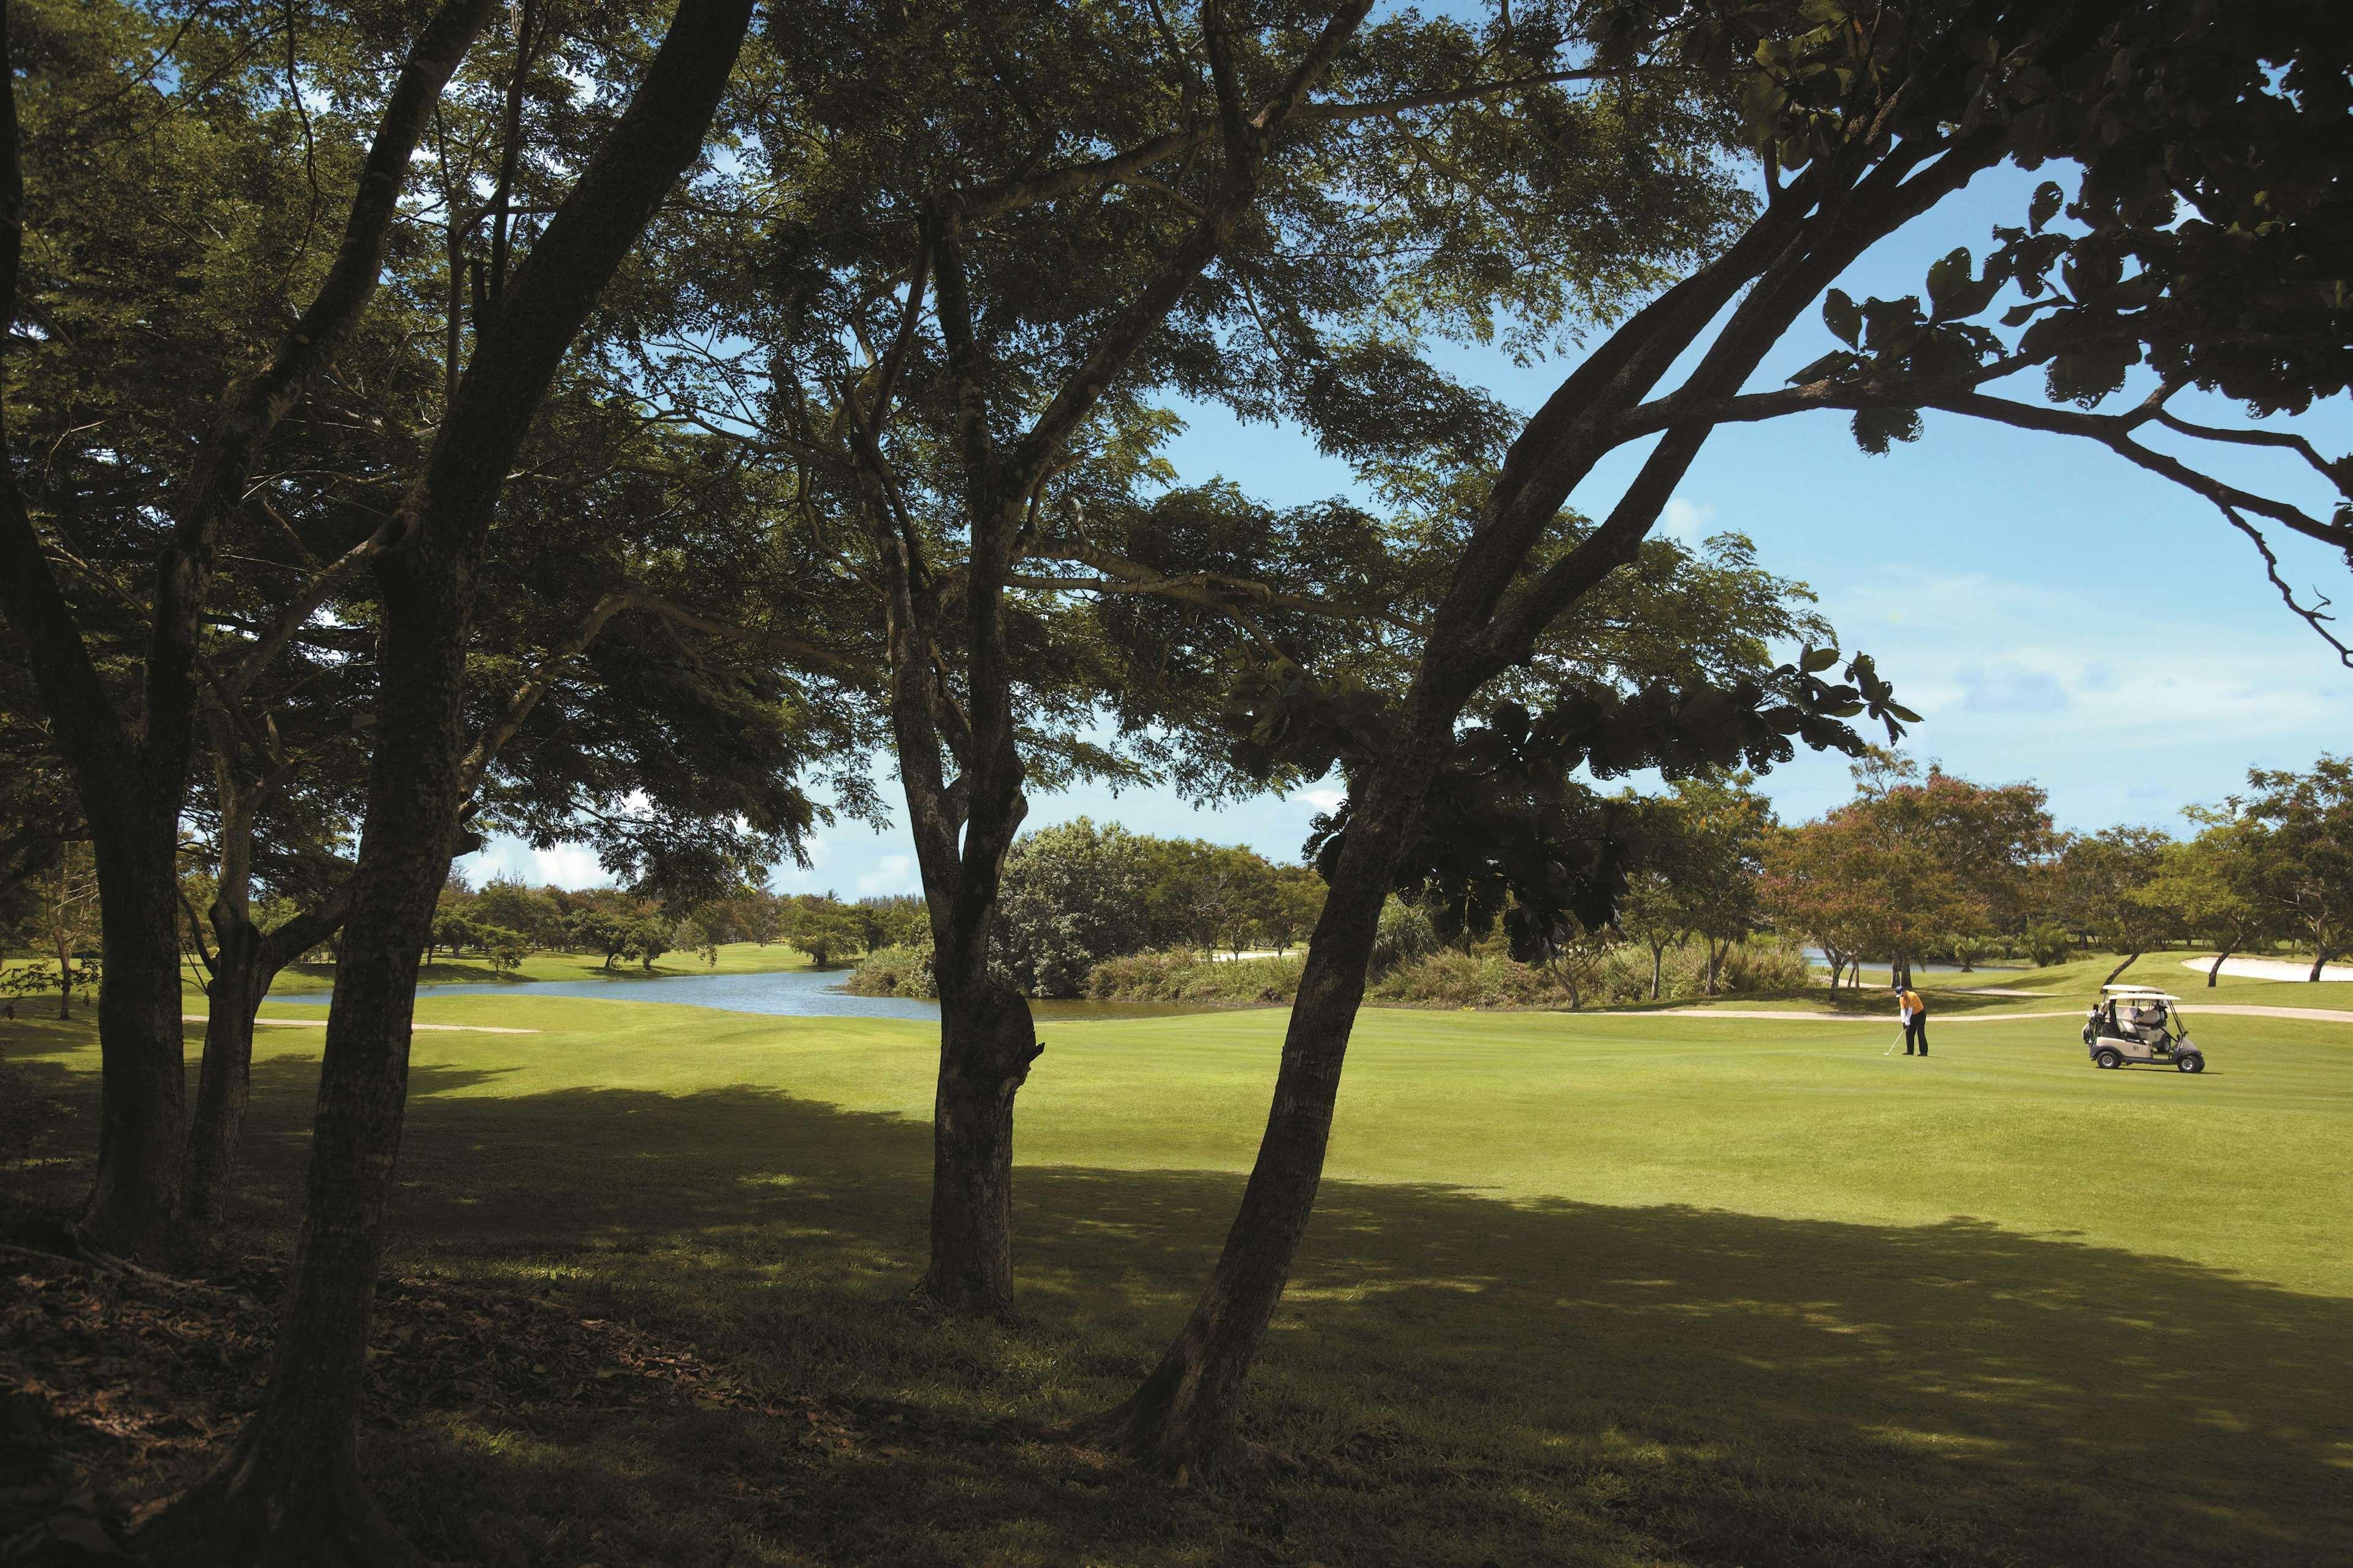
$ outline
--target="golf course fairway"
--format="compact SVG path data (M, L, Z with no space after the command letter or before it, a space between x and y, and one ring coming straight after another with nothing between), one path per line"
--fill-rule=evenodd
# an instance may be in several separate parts
M1051 1022L1018 1111L1017 1324L943 1324L905 1300L923 1266L935 1035L918 1022L783 1017L524 994L422 1000L419 1021L537 1031L417 1035L389 1270L542 1296L670 1338L777 1398L818 1395L857 1414L858 1441L812 1458L800 1426L747 1409L466 1409L364 1436L378 1498L428 1556L481 1563L1331 1564L2322 1564L2353 1560L2353 1025L2239 1016L2196 1021L2209 1071L2094 1070L2066 1018L1939 1016L1927 1059L1883 1054L1893 1031L1841 1019L1366 1011L1355 1037L1315 1226L1253 1383L1247 1424L1269 1465L1219 1486L1167 1489L1058 1438L1052 1426L1121 1398L1179 1321L1229 1223L1262 1123L1285 1016L1279 1010ZM268 1253L291 1240L321 1041L317 1029L261 1030L235 1247ZM7 1024L6 1057L76 1109L74 1140L94 1135L97 1052L85 1025ZM88 1169L81 1146L23 1177L51 1201L70 1201Z

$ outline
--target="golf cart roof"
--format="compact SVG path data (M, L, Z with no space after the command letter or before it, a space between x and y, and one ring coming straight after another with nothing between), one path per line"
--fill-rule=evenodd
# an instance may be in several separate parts
M2102 986L2102 994L2126 998L2135 997L2176 1002L2181 1000L2178 996L2155 987L2136 985L2111 985Z

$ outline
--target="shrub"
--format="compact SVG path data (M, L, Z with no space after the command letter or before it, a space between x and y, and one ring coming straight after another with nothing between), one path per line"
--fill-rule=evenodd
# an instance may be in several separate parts
M475 933L476 941L495 973L511 973L519 969L529 950L528 941L522 933L497 926L477 926Z
M1426 911L1392 895L1384 903L1374 942L1370 968L1373 975L1381 975L1439 951L1443 946Z
M1800 948L1790 943L1760 942L1737 944L1729 952L1719 968L1719 986L1724 993L1767 993L1800 991L1810 985L1810 970Z
M1519 963L1500 953L1473 953L1442 949L1411 960L1380 978L1370 990L1377 1000L1412 1005L1495 1008L1524 1007L1566 1007L1585 999L1581 993L1574 996L1559 970Z
M843 989L854 994L871 995L893 995L934 1000L937 995L933 947L902 944L878 948L867 952L843 984Z
M1087 995L1095 1000L1120 1001L1219 1002L1240 1005L1290 1002L1295 997L1304 960L1282 957L1206 963L1190 950L1170 949L1109 959L1093 966L1088 976Z
M2037 966L2051 966L2067 963L2073 943L2066 930L2055 924L2037 923L2029 926L2025 933L2025 948L2027 954Z

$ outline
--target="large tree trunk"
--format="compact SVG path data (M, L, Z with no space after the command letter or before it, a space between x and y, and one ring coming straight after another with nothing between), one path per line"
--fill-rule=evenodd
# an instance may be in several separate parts
M93 1246L108 1251L134 1255L153 1252L167 1234L176 1209L185 1094L185 1069L175 875L176 815L160 828L94 837L101 908L101 981L98 1001L101 1093L98 1167L79 1225Z
M1003 984L989 984L950 1014L944 1001L942 1050L934 1108L934 1166L931 1219L931 1256L921 1289L934 1304L962 1316L1003 1316L1012 1310L1011 1176L1014 1100L1039 1049L1027 1000Z
M1383 766L1350 825L1322 918L1314 931L1286 1036L1270 1115L1251 1176L1210 1280L1182 1331L1137 1392L1094 1425L1104 1439L1134 1458L1178 1476L1213 1469L1231 1454L1236 1412L1245 1378L1277 1306L1313 1212L1347 1046L1361 1002L1382 903L1414 836L1440 753L1439 742L1426 731L1402 743Z
M2236 951L2235 947L2226 947L2222 952L2217 954L2208 971L2206 977L2206 984L2209 989L2216 986L2220 972L2223 964Z
M399 543L380 556L382 688L362 843L329 1018L301 1240L280 1343L263 1401L222 1467L157 1521L151 1542L170 1562L312 1568L415 1563L416 1555L369 1500L356 1468L355 1433L368 1323L404 1111L411 1019L418 963L458 835L464 762L459 726L474 572L506 474L552 379L594 302L681 174L693 163L750 20L751 0L683 0L634 99L544 232L485 331L420 479L403 501Z
M2316 958L2307 975L2307 982L2319 982L2323 977L2325 967L2332 954L2328 942L2325 939L2316 944Z

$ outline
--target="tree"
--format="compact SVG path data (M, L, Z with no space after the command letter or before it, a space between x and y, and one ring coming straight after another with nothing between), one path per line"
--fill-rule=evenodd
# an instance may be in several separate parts
M707 967L715 968L717 957L717 946L714 938L701 922L690 918L678 921L671 925L669 941L676 950L694 952L705 959Z
M1723 961L1729 950L1754 931L1761 916L1760 880L1763 847L1776 824L1768 802L1753 790L1753 774L1702 775L1674 784L1672 815L1680 819L1677 898L1686 912L1689 928L1707 943L1704 994L1715 996Z
M2271 915L2262 888L2268 847L2262 825L2228 809L2193 808L2188 815L2205 825L2193 842L2171 844L2164 847L2155 877L2135 895L2169 924L2214 941L2219 950L2207 971L2207 986L2215 986L2222 964L2235 952L2272 936Z
M575 914L567 924L568 939L576 947L603 955L605 968L609 971L618 958L627 954L630 946L633 921L626 915L592 906Z
M672 936L670 924L654 913L647 913L628 921L625 927L621 956L637 959L644 970L650 973L656 961L670 949Z
M2344 105L2346 37L2317 2L2217 13L2197 1L1994 0L1968 5L1694 3L1599 6L1589 37L1600 60L1638 60L1736 104L1767 198L1751 223L1596 343L1486 476L1475 521L1455 537L1450 584L1401 696L1338 692L1262 710L1248 731L1269 742L1316 723L1380 731L1349 774L1345 836L1326 858L1332 891L1308 957L1260 1153L1223 1251L1188 1321L1135 1394L1103 1420L1108 1438L1158 1466L1198 1470L1229 1450L1238 1394L1307 1226L1381 898L1430 841L1423 818L1449 803L1430 786L1476 743L1503 767L1528 761L1525 713L1460 734L1457 722L1481 689L1528 658L1543 633L1630 558L1715 426L1828 407L1850 410L1866 450L1916 435L1924 406L2088 438L2213 500L2235 529L2261 537L2250 515L2342 548L2353 528L2221 483L2134 440L2192 382L2274 412L2340 392L2353 361L2345 296L2328 284L2348 194L2311 104ZM2047 230L2067 194L2048 184L1983 271L1957 253L1930 275L1929 300L1854 301L1828 289L1863 251L2005 159L2034 167L2054 155L2080 160L2075 234ZM1746 714L1811 742L1843 713L1901 715L1874 670L1853 665L1837 700L1790 683ZM1612 714L1563 716L1543 743L1592 734L1610 766L1630 754L1687 753L1672 693L1661 693L1655 723ZM1767 353L1818 298L1833 331L1854 344L1778 391L1743 391ZM1982 390L2020 369L2046 369L2053 401L2100 401L2143 358L2154 359L2165 395L2127 415L2049 408ZM1605 916L1623 881L1606 822L1599 846L1551 862L1566 896ZM1567 496L1612 450L1645 448L1600 523L1580 530L1559 513ZM2016 344L1973 322L2014 279L2029 298ZM1712 692L1692 730L1737 734L1738 695Z
M1088 975L1098 963L1138 951L1145 945L1144 877L1136 838L1116 824L1100 827L1083 816L1069 823L1032 832L1017 840L1006 859L994 945L1012 985L1026 996L1072 997L1084 994Z
M2106 942L2113 951L2125 955L2104 982L2110 984L2143 953L2179 931L2177 910L2148 896L2176 844L2162 829L2117 826L2072 840L2062 854L2057 870L2062 907L2072 922Z
M1278 953L1285 953L1314 930L1323 910L1326 889L1319 877L1304 867L1275 867L1261 926L1263 936Z
M259 1406L218 1469L155 1522L182 1561L348 1563L406 1561L414 1555L369 1503L356 1468L355 1424L369 1315L405 1097L407 1037L419 955L467 800L459 712L471 603L493 510L542 398L601 291L674 184L694 163L750 20L750 0L682 0L632 96L495 302L426 461L389 526L396 542L374 563L383 603L379 700L365 815L329 1017L303 1224L272 1373Z
M275 426L350 340L378 281L405 174L435 100L491 10L488 0L450 0L427 23L396 71L359 177L339 250L322 274L305 268L306 294L276 302L291 325L256 369L234 377L199 425L180 433L193 443L179 479L155 498L153 514L167 520L142 623L149 651L137 676L136 721L102 677L13 476L0 485L0 603L22 638L59 748L71 769L96 852L110 984L99 1003L104 1125L99 1170L82 1225L102 1246L126 1250L153 1247L169 1223L178 1194L183 1101L176 850L196 720L199 643L224 524L244 502L256 465ZM14 101L14 34L27 14L12 11L5 184L5 251L0 259L0 303L13 323L28 300L20 295L25 209L21 122ZM248 84L204 79L206 90L236 95Z
M1883 833L1924 846L1981 913L1986 927L2009 936L2021 933L2032 908L2035 876L2057 851L2060 841L2048 810L2046 791L2031 783L1982 787L1930 764L1924 779L1908 760L1891 756L1872 758L1857 768L1858 792L1871 803L1873 818Z
M1690 931L1687 910L1678 894L1680 872L1669 869L1676 845L1672 839L1653 838L1642 869L1630 874L1628 889L1618 903L1619 928L1643 946L1651 957L1651 999L1659 1000L1662 996L1663 952L1687 940Z
M1221 757L1220 708L1234 676L1268 657L1345 643L1393 659L1400 616L1380 610L1388 585L1428 549L1390 551L1358 507L1261 508L1215 484L1168 493L1154 450L1175 425L1163 394L1219 398L1250 416L1295 412L1335 445L1408 470L1419 449L1501 416L1425 363L1413 318L1468 339L1502 330L1530 342L1614 309L1706 239L1737 198L1706 151L1682 147L1689 104L1621 72L1607 102L1556 89L1597 73L1551 69L1556 25L1469 26L1406 11L1368 27L1364 0L1315 16L1243 13L1221 1L1081 8L1031 0L987 11L919 5L833 14L773 43L733 247L702 244L680 312L691 348L631 368L657 413L728 433L791 500L784 540L810 542L793 608L823 621L885 696L935 943L943 1030L928 1294L955 1313L1002 1313L1011 1303L1010 1143L1013 1106L1037 1049L1026 1004L990 982L997 879L1036 784L1175 775L1209 799L1239 780ZM1536 240L1536 255L1498 265L1511 235Z
M860 948L860 923L855 914L830 893L820 896L804 895L793 900L783 924L784 938L808 955L816 968L830 967L838 959Z
M1831 988L1835 991L1842 973L1852 965L1859 973L1866 944L1872 942L1876 920L1875 886L1851 873L1846 863L1852 835L1845 823L1828 817L1796 827L1785 827L1767 837L1760 892L1769 916L1783 933L1810 941L1821 949L1830 966Z
M852 913L858 923L860 945L869 952L883 947L921 944L929 941L929 922L923 901L919 896L898 895L860 898Z
M532 947L553 948L565 938L560 911L547 894L510 878L493 878L477 893L472 910L479 921L513 932Z
M99 984L100 963L95 952L100 931L100 892L90 847L69 842L59 846L45 871L31 879L29 911L20 929L30 943L48 955L49 963L24 964L9 975L11 995L45 991L54 985L58 993L58 1017L70 1020L73 993L79 988L87 996Z
M2263 829L2254 886L2282 931L2311 943L2316 953L2307 979L2319 982L2327 960L2343 948L2348 930L2353 930L2353 759L2323 754L2308 773L2250 770L2248 796L2230 804Z

